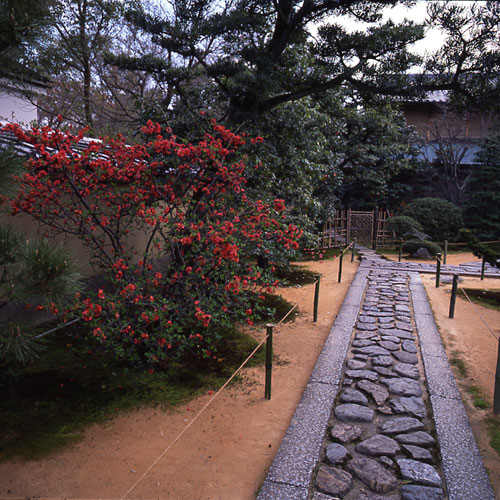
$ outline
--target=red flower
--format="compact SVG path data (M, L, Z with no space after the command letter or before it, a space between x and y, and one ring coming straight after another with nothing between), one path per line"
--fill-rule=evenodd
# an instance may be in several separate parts
M285 204L283 199L275 199L274 202L274 209L279 212L281 212L285 210Z

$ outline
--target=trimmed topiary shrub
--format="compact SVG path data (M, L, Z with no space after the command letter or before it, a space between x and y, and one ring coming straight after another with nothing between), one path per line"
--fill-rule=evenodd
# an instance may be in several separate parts
M395 233L397 239L423 238L423 228L421 224L417 221L411 217L407 216L396 216L388 218L388 228Z
M459 235L459 231L463 226L463 222L461 210L455 205L445 200L438 198L419 198L412 201L403 211L403 215L411 217L418 221L423 227L424 232L434 241L456 241Z
M423 248L427 249L432 256L434 256L438 253L442 253L442 249L436 244L430 241L421 241L411 240L404 243L402 248L403 252L413 255L419 248Z

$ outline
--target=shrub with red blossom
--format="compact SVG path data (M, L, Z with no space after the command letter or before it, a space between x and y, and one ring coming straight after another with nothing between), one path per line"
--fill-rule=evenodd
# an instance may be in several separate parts
M15 125L5 126L20 139L33 145L38 155L28 161L24 174L19 179L20 190L12 202L12 212L30 215L47 227L47 234L73 234L88 246L91 257L91 263L108 281L98 292L79 295L66 313L66 317L81 317L90 328L92 339L102 344L119 358L136 364L161 365L187 352L211 358L216 357L213 346L221 327L240 320L251 324L255 313L254 296L270 291L275 281L269 269L260 269L253 260L259 249L278 246L284 252L298 247L301 231L293 225L287 224L283 199L270 203L249 200L245 192L245 164L237 149L247 140L212 121L212 129L196 144L180 141L171 131L151 122L142 128L145 139L141 144L127 145L122 137L107 137L91 142L77 154L74 147L83 137L84 131L74 135L68 131L37 128L26 131ZM144 248L135 248L131 242L134 234L141 234L145 242Z

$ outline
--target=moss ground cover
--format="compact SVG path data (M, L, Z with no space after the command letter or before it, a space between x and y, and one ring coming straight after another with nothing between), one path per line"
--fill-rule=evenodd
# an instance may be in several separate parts
M91 423L102 422L113 417L121 411L145 405L160 405L166 407L173 407L199 394L218 388L256 346L256 340L235 330L224 332L225 340L219 347L220 363L210 365L204 360L196 362L187 359L174 363L164 372L152 374L117 363L112 364L101 353L93 351L84 352L73 344L74 332L68 328L54 336L47 342L45 355L30 365L25 374L9 387L4 388L0 404L0 460L6 460L16 456L24 459L41 457L79 440L85 427ZM263 361L265 355L261 349L249 363L255 364Z
M0 462L14 458L27 459L41 458L80 440L86 427L112 418L120 412L147 405L156 405L167 408L172 408L197 396L220 387L255 347L257 343L251 336L233 328L225 330L217 347L218 357L217 362L189 357L173 362L165 371L152 373L117 362L113 362L102 352L86 348L78 339L85 336L84 325L77 323L60 330L48 337L44 345L45 349L40 358L31 363L22 376L1 386L0 411ZM265 306L261 306L261 323L279 321L293 305L277 295L266 295ZM248 367L263 363L265 358L264 349L260 349L250 361ZM309 275L305 269L292 274L296 283L305 284ZM38 326L40 331L50 328L51 323ZM287 321L295 319L292 313Z
M498 310L500 310L500 289L477 289L468 288L464 289L466 293L472 301L480 305ZM463 297L465 297L461 289L459 292Z

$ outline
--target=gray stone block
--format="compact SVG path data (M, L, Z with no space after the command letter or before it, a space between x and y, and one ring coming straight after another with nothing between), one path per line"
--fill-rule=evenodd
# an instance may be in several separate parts
M257 500L276 500L280 499L287 500L306 500L308 495L308 488L300 487L281 483L277 483L268 479L266 479L257 497Z
M314 383L309 383L296 410L276 456L271 466L267 479L277 483L286 483L290 485L308 488L313 470L319 458L322 442L330 414L331 408L336 391L329 385Z
M490 483L464 408L461 400L450 399L431 395L431 400L436 428L442 456L443 468L448 490L449 500L469 500L473 499L490 500L495 499Z

